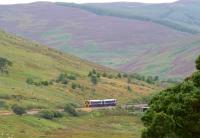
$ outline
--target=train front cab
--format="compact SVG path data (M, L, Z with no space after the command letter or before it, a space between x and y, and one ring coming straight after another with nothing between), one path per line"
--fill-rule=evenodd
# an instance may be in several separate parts
M85 107L88 108L90 107L90 101L86 100L88 101L85 101Z

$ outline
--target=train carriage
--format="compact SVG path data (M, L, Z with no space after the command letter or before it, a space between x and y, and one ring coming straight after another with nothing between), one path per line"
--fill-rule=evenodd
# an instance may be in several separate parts
M112 106L116 106L117 104L117 100L115 99L105 99L103 100L89 100L85 101L85 106L88 107L101 107Z

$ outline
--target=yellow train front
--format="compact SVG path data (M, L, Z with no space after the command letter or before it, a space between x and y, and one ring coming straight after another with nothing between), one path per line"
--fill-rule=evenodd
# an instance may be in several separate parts
M102 100L89 100L85 101L85 105L87 108L90 107L101 107L116 106L117 104L117 100L115 99L104 99Z

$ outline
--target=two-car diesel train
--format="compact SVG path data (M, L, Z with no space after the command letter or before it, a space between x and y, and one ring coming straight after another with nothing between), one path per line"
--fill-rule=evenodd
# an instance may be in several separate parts
M89 100L85 101L85 106L88 107L101 107L112 106L116 106L117 104L117 100L115 99L105 99L103 100Z

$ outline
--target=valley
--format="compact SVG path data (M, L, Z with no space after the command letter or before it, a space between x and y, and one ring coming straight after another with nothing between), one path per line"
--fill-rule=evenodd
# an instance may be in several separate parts
M198 15L200 4L198 0L180 0L173 3L150 4L129 2L97 3L88 3L82 4L44 1L22 4L0 5L0 138L152 138L156 137L163 138L199 138L200 132L200 47L200 19Z
M200 50L198 39L198 33L192 33L189 31L181 31L173 27L167 26L161 23L146 20L142 20L135 18L124 18L123 15L128 15L124 10L127 9L131 14L138 10L138 15L143 16L143 9L144 11L144 17L148 11L152 11L152 15L155 15L150 5L144 5L145 9L134 7L134 2L132 8L127 8L127 5L131 5L131 3L98 4L80 5L72 5L65 3L35 2L37 3L14 5L4 5L0 6L0 27L7 31L44 44L52 48L75 55L81 58L125 72L132 73L139 73L146 76L150 75L159 76L163 78L183 78L195 70L194 65L194 60ZM163 15L171 4L162 4L160 5L155 5L155 10L163 10ZM89 9L101 9L103 6L103 13L97 13L92 10L87 10L84 6L89 7ZM118 13L114 14L107 14L107 13L118 10L123 16L118 16ZM188 61L181 64L184 57L187 56ZM156 59L163 57L164 63ZM162 16L156 14L156 18ZM182 67L187 68L182 71ZM184 43L187 39L187 45ZM51 13L47 11L51 9ZM191 52L194 53L191 57ZM176 2L174 6L176 9ZM150 15L147 16L152 19Z

